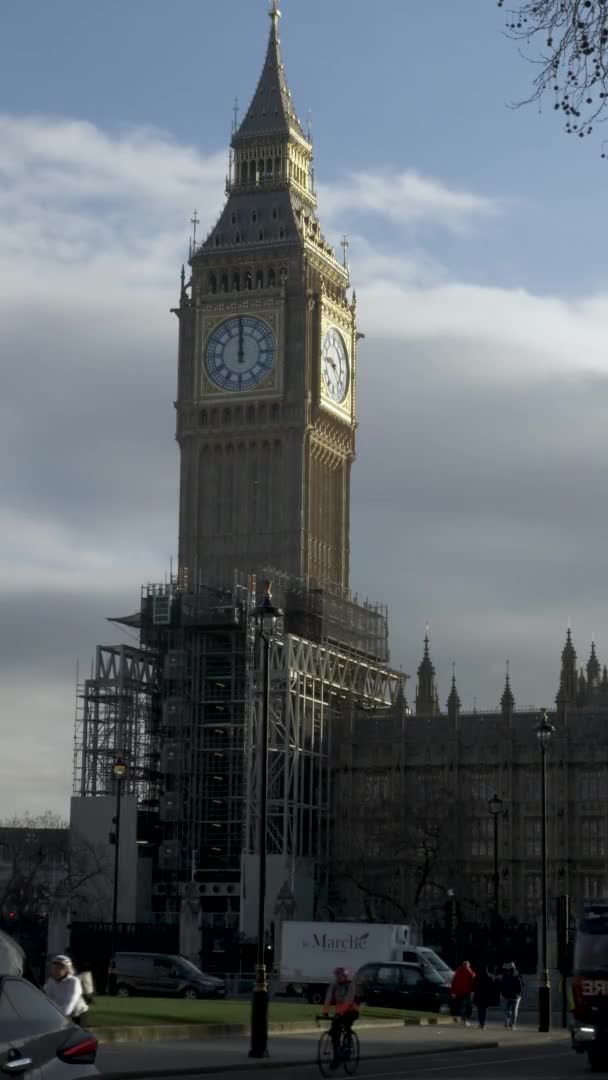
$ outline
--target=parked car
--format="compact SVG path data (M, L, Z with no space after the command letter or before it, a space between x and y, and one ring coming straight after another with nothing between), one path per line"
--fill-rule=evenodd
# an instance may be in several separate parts
M7 935L0 931L0 1075L22 1076L29 1080L84 1080L101 1075L94 1064L97 1050L96 1037L79 1027L61 1013L32 982L22 976L27 969L23 950Z
M136 952L118 952L110 963L109 976L110 992L120 997L141 996L181 997L192 999L210 997L223 999L226 995L226 986L224 980L203 972L188 960L177 955Z
M404 949L399 959L406 963L422 964L424 967L428 966L436 970L446 985L450 986L453 978L454 972L446 963L441 956L432 949L425 946L417 946Z
M356 979L360 996L363 1002L369 1005L432 1012L447 1013L451 1012L451 995L441 975L432 968L423 964L403 963L366 964L357 972Z

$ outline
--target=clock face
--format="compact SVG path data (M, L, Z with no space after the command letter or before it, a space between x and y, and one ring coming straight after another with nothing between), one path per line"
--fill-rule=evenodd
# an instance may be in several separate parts
M342 403L347 395L349 384L349 368L348 353L342 336L336 328L332 327L325 334L322 345L322 376L326 391L331 400L337 404Z
M276 353L276 347L273 332L267 323L255 317L249 316L237 316L221 322L213 331L208 339L206 351L206 370L213 383L224 391L244 391L252 389L262 382L273 369Z

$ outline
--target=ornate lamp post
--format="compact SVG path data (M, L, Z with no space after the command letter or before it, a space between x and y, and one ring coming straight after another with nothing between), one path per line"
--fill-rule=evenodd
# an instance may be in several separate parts
M270 699L270 671L271 645L276 629L277 619L283 613L272 604L271 583L266 581L264 596L255 613L255 622L262 648L263 666L263 689L261 725L258 742L259 762L258 778L259 836L258 930L256 976L252 1005L250 1058L260 1058L268 1056L268 989L265 959L265 917L268 772L268 738Z
M546 709L541 716L537 732L541 754L541 849L542 871L542 938L541 949L542 969L539 984L539 1032L548 1032L551 1028L551 992L548 965L547 948L548 900L547 821L546 764L546 758L548 746L555 727L549 722Z
M122 783L128 769L123 759L119 756L114 763L112 771L115 780L116 794L116 809L114 821L115 827L114 837L115 851L114 862L113 895L110 952L110 960L113 960L115 953L117 918L118 886L119 880L119 855L120 833L120 819Z
M498 931L499 909L499 846L498 842L499 836L498 824L499 818L504 812L503 805L503 800L496 794L488 801L488 808L493 820L493 854L494 858L493 869L493 889L494 909L495 937Z

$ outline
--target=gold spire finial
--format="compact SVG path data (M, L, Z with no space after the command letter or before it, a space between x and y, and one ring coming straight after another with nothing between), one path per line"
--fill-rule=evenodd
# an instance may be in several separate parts
M269 17L274 21L276 26L276 22L281 16L281 12L279 8L279 0L271 0L271 9L269 13Z

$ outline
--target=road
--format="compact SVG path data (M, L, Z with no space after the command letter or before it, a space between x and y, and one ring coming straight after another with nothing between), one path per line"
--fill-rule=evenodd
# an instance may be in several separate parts
M426 1055L410 1055L360 1063L359 1075L367 1080L395 1080L415 1078L427 1078L431 1080L500 1080L584 1080L590 1076L586 1057L575 1055L565 1043L555 1047L548 1044L541 1047L514 1047L510 1049L503 1046L493 1049ZM316 1065L269 1069L271 1080L318 1080L319 1074ZM266 1069L246 1069L225 1073L227 1080L255 1080L263 1075ZM152 1080L171 1080L171 1073L162 1079L156 1076ZM344 1074L338 1072L337 1077L343 1080ZM208 1073L203 1080L208 1080Z

